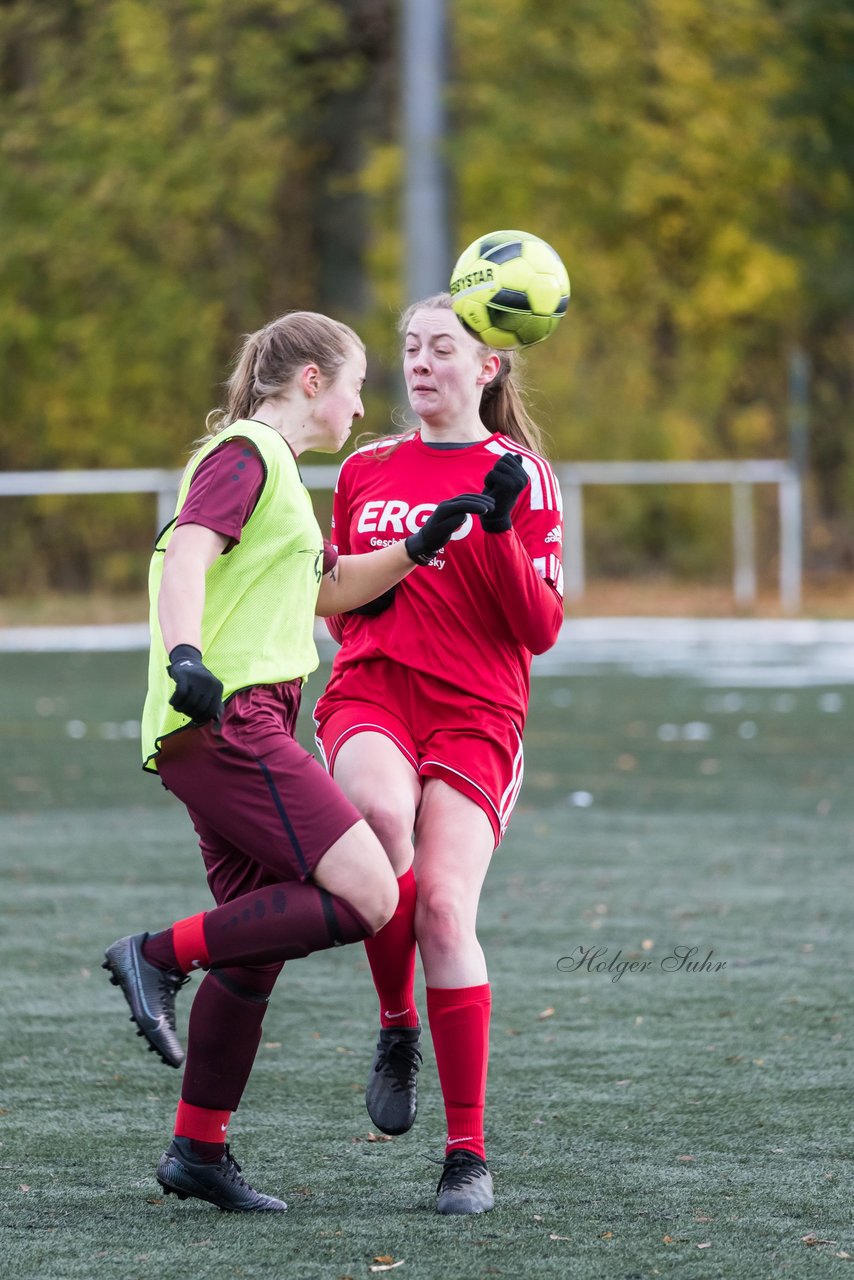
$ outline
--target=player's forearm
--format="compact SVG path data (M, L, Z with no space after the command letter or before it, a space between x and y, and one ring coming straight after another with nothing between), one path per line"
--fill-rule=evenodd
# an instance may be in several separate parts
M165 649L168 654L179 643L191 645L202 651L202 621L205 599L205 569L200 561L193 562L189 557L177 557L170 562L166 561L158 599L158 617Z
M206 572L226 541L221 536L194 525L186 525L176 530L165 554L165 560L158 601L158 617L164 645L168 654L178 644L189 644L202 651L202 621L204 612Z
M563 621L563 601L554 587L540 576L518 535L512 529L507 532L487 535L484 539L484 555L501 609L514 639L534 654L544 653L556 643Z
M315 612L322 617L345 613L372 600L402 580L416 567L406 550L402 540L391 546L360 555L341 555L334 567L322 580Z
M165 553L162 579L158 599L158 619L165 648L168 654L178 644L187 644L202 650L202 624L205 602L205 576L208 569L223 551L227 542L226 537L204 526L189 523L177 527L173 532Z

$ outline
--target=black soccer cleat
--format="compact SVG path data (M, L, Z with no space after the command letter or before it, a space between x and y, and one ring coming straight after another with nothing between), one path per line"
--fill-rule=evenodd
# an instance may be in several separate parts
M370 1118L380 1131L389 1135L399 1135L408 1131L415 1121L417 1109L416 1079L422 1060L421 1045L421 1028L381 1028L366 1090L366 1105Z
M177 1068L184 1061L184 1052L175 1032L175 995L188 980L187 976L175 970L162 970L147 962L142 954L142 946L148 936L146 932L116 940L106 951L102 967L110 973L111 984L120 986L131 1010L131 1020L137 1024L137 1034L146 1038L150 1049L158 1054L164 1063Z
M455 1149L445 1158L443 1171L437 1187L437 1211L442 1214L472 1214L485 1212L494 1208L493 1181L486 1162L474 1153L465 1149Z
M255 1191L242 1176L241 1168L226 1145L224 1154L217 1163L201 1163L193 1159L189 1139L176 1136L158 1163L156 1174L157 1180L166 1194L175 1193L181 1201L191 1197L211 1203L223 1211L236 1212L283 1212L288 1208L284 1201Z

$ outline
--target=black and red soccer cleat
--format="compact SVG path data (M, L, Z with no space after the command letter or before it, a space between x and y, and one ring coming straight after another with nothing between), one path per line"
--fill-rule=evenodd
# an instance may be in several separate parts
M226 1212L283 1212L288 1208L284 1201L255 1191L242 1176L240 1166L231 1154L227 1144L221 1159L211 1164L194 1159L189 1139L176 1136L158 1163L156 1174L158 1182L166 1194L174 1193L182 1200L193 1197L211 1203Z
M445 1158L443 1171L437 1189L437 1211L442 1214L472 1214L485 1212L494 1208L493 1181L486 1162L473 1152L465 1149L457 1149L450 1152Z
M137 1034L146 1038L150 1049L158 1054L164 1063L177 1068L184 1062L184 1052L175 1030L175 996L189 978L176 970L162 970L147 962L142 953L142 946L149 934L141 933L117 940L106 951L102 967L110 973L110 982L121 987L131 1011L131 1020L137 1024Z
M366 1090L366 1105L370 1118L380 1131L389 1135L399 1135L408 1131L415 1121L417 1109L416 1078L422 1061L421 1044L421 1026L413 1028L381 1028Z

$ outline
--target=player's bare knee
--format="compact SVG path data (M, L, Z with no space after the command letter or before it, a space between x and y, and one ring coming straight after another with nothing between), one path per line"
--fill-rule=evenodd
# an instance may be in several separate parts
M398 904L399 892L397 880L391 865L377 837L364 822L353 830L360 845L357 864L359 877L350 885L350 893L355 905L375 933L391 918Z
M373 791L359 799L356 805L390 857L398 850L407 849L411 850L411 833L415 816L397 800L394 795L386 795Z
M389 861L380 843L365 821L360 820L335 842L317 864L313 874L315 883L350 904L374 932L385 924L396 908L399 894L397 881Z
M461 943L475 933L469 912L452 893L444 889L422 892L419 885L415 919L415 931L419 941L429 945L434 952L453 954L459 949Z
M368 870L358 888L351 896L351 901L375 934L391 919L397 906L399 897L398 884L390 865L383 854L382 862Z

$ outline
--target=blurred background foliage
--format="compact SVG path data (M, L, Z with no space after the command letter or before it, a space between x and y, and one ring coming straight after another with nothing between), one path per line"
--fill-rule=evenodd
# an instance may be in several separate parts
M812 365L808 561L813 570L854 570L854 461L850 425L854 368L854 8L844 0L518 0L456 0L449 5L448 138L456 244L499 226L523 226L553 242L569 265L574 301L559 333L525 358L532 399L558 459L782 457L788 454L787 369L795 345L807 351ZM382 431L401 399L395 323L402 296L399 4L391 0L5 0L0 7L0 469L179 466L213 405L241 335L292 306L325 310L355 324L369 346L368 429ZM0 503L5 546L0 585L6 591L140 586L153 527L152 503L118 498ZM590 495L590 560L614 574L666 569L686 575L727 574L730 515L719 491L693 488Z

